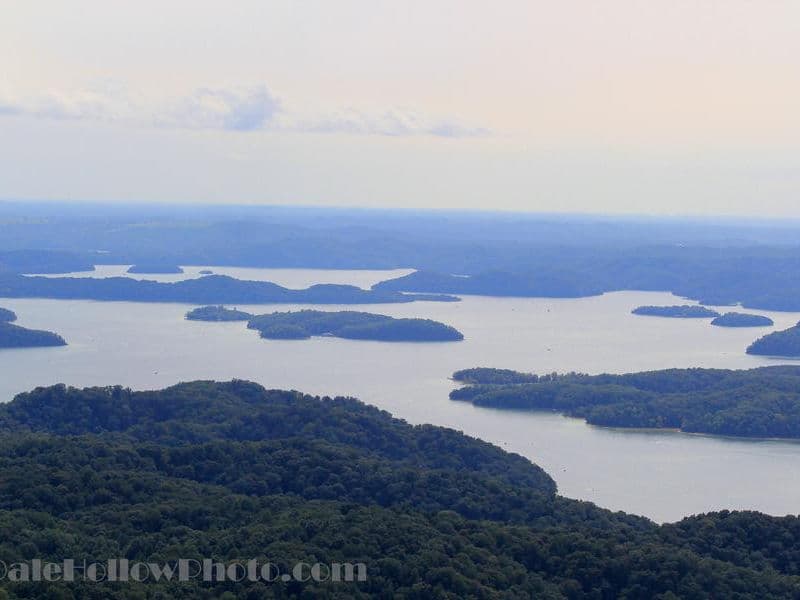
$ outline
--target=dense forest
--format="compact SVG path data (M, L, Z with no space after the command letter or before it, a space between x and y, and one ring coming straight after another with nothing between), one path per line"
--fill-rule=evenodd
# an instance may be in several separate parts
M155 392L133 392L117 387L78 390L61 386L36 389L0 407L0 530L0 560L9 561L126 557L132 561L168 561L183 558L231 561L261 558L287 569L296 562L362 562L367 568L367 581L353 583L247 582L51 583L1 583L10 598L88 598L95 599L174 598L408 598L412 599L545 598L796 598L800 580L796 542L800 526L796 517L775 518L755 513L711 513L660 527L647 520L560 497L551 478L528 460L457 432L433 426L412 426L350 398L314 398L294 392L268 391L255 384L237 381L226 383L194 382Z
M248 321L254 317L252 314L235 309L229 309L220 305L210 306L200 307L187 312L186 317L187 320L220 322L243 321Z
M534 375L487 368L479 368L456 372L453 378L471 385L451 392L451 399L471 402L479 406L509 409L553 410L570 416L583 418L590 424L610 427L679 429L686 432L748 437L800 438L800 366L776 366L747 370L691 369L675 369L618 375L552 374L539 377Z
M156 263L261 267L373 269L414 268L420 272L380 284L380 290L428 293L569 297L594 295L617 290L668 291L709 305L742 305L767 310L800 310L800 247L795 224L763 221L713 223L676 219L618 219L520 214L253 207L106 206L71 204L18 204L0 203L0 273L59 273L92 269L95 264ZM241 302L220 297L215 299L185 301L198 303ZM19 290L30 297L34 290Z
M758 355L789 357L800 357L800 322L797 325L786 330L771 333L760 338L751 344L747 349L747 354Z
M395 318L384 315L352 311L329 312L312 310L302 310L293 312L279 312L253 317L248 323L248 328L258 330L262 338L275 339L305 339L315 336L328 336L359 340L430 342L443 341L463 341L463 335L453 327L433 320L414 318Z
M170 264L152 263L140 264L132 265L127 271L127 273L134 274L180 274L184 273L183 269L179 266Z
M435 301L452 301L457 299L450 296L404 294L399 292L366 290L350 285L320 284L301 290L288 289L270 282L241 280L221 275L213 275L171 283L160 282L121 277L104 278L32 277L0 274L0 297L13 298L25 297L119 301L158 302L174 302L198 304L225 304L307 303L322 304L404 303L418 300Z
M703 306L684 305L680 306L641 306L632 310L632 314L638 315L677 318L709 318L722 316L718 312Z
M710 325L725 327L766 327L773 326L774 322L771 318L761 315L732 312L728 312L712 320Z

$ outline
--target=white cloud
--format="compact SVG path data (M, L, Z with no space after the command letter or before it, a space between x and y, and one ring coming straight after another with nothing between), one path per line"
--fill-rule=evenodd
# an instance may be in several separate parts
M374 113L352 108L319 115L300 116L285 109L279 99L265 86L223 89L202 88L185 97L155 104L132 98L124 87L109 81L104 81L89 88L69 91L51 90L33 97L12 99L0 97L0 115L17 115L53 119L75 119L180 129L230 131L234 132L275 131L298 133L341 133L355 135L410 136L422 135L455 138L487 135L490 130L465 124L455 119L434 117L409 109L392 109Z
M374 115L355 109L349 109L326 116L298 121L294 126L295 130L322 133L342 133L393 136L426 135L441 137L465 137L485 135L489 133L487 129L468 126L451 119L433 118L410 110L396 109Z
M174 108L155 116L156 124L170 127L196 129L215 129L231 131L255 131L269 128L274 118L281 110L280 102L263 86L253 88L230 90L205 88L196 91L191 95L179 101Z

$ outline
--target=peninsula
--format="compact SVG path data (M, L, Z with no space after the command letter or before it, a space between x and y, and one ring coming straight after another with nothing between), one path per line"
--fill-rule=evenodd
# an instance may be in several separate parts
M11 323L17 319L17 315L12 311L6 309L0 308L0 348L19 348L42 347L62 346L66 345L66 341L60 336L54 333L46 331L28 329Z
M774 332L764 336L752 343L747 349L747 354L768 356L783 357L800 358L800 322L796 325L786 330Z
M456 372L452 378L472 385L451 392L450 399L470 402L476 405L501 409L549 410L584 419L592 425L626 428L676 429L686 432L731 436L765 438L800 438L800 366L774 366L748 370L690 369L675 369L618 375L554 374L540 376L503 370L479 368Z

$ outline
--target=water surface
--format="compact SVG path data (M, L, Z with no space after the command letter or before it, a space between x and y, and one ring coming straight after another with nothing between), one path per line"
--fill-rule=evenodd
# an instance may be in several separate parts
M561 494L665 521L715 509L753 509L777 515L796 514L800 505L800 443L738 440L664 432L636 432L598 428L554 414L486 409L448 400L453 370L476 366L504 367L537 372L624 372L675 367L747 368L780 362L744 354L745 346L764 333L796 324L800 314L756 311L774 318L775 328L739 329L711 327L708 319L668 319L630 315L630 309L642 304L674 304L683 301L664 293L624 292L583 299L546 299L465 297L460 303L419 302L393 305L325 306L323 310L367 310L399 317L428 317L453 325L465 333L466 341L455 343L391 343L322 338L300 341L262 340L242 323L185 322L183 316L194 305L0 298L0 305L18 312L20 325L56 331L69 341L67 348L0 350L0 400L9 400L18 392L59 382L80 386L121 384L138 389L153 389L188 380L244 378L275 388L291 388L315 394L356 396L414 423L432 423L455 428L526 456L546 469L557 480ZM289 287L305 287L316 282L350 283L364 287L398 272L230 269L211 267L214 272L274 281ZM296 309L302 305L239 306L253 312ZM113 274L125 273L121 266Z

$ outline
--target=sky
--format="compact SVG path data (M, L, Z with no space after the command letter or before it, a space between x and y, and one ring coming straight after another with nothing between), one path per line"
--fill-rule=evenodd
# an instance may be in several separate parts
M0 198L79 200L481 209L556 212L800 216L800 2L733 0L581 0L457 0L269 0L247 1L0 0Z

